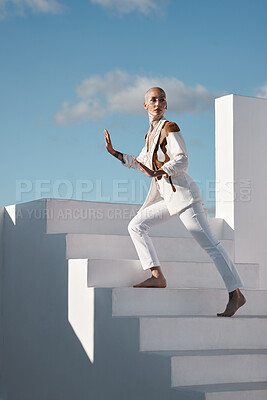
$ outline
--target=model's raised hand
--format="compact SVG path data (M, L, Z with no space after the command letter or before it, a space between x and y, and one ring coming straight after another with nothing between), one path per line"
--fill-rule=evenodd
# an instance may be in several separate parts
M115 150L113 148L110 137L109 133L106 128L104 131L104 135L106 144L107 151L113 155L115 152Z
M135 159L135 162L140 165L140 170L145 173L148 177L156 177L164 175L167 175L166 172L160 169L156 171L154 171L145 166L144 164Z
M118 160L123 161L123 154L120 152L115 150L112 145L109 133L105 128L104 133L104 134L106 145L107 151L112 155L118 159Z

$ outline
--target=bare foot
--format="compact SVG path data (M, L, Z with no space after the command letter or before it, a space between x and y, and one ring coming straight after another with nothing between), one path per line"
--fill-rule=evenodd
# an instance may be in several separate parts
M164 288L168 285L167 284L165 277L163 276L156 277L152 276L152 277L138 284L133 286L133 287L138 288Z
M238 309L246 303L246 300L244 296L239 289L234 290L234 291L229 293L229 300L225 310L223 313L217 313L217 316L220 317L231 317L235 314Z

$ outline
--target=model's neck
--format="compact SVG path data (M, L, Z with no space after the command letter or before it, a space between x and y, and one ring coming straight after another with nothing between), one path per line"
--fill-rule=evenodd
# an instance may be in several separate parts
M150 125L156 122L157 121L162 120L160 119L164 118L164 115L160 116L161 117L157 116L153 116L152 114L148 113L149 119L149 121Z

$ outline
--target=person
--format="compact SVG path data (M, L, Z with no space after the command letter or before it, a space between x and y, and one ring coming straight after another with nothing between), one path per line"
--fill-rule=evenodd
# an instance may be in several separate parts
M136 157L114 150L109 133L105 128L104 133L107 151L121 161L124 166L139 170L152 179L147 198L135 217L130 222L128 228L143 269L151 269L151 277L143 282L136 284L134 288L165 288L167 283L162 270L152 241L148 234L150 228L155 225L166 221L173 216L177 215L191 234L212 259L221 275L229 294L229 299L224 312L216 314L221 317L232 317L239 308L245 304L246 300L240 289L243 284L234 264L225 249L215 236L210 227L203 206L202 195L196 183L188 174L188 157L186 145L177 123L166 121L164 114L167 108L167 103L165 91L157 86L148 90L145 95L144 107L148 112L150 127L145 137L145 144L140 154Z

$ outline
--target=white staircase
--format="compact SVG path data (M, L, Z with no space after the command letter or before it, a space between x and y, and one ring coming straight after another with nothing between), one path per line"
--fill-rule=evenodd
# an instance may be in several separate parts
M110 398L137 400L153 399L210 400L267 400L267 290L259 288L259 265L251 263L236 264L245 284L244 292L248 302L231 318L218 318L215 313L224 311L228 298L222 279L210 259L190 236L177 217L150 232L154 243L161 243L159 254L168 283L167 289L136 289L131 286L149 276L149 271L143 271L127 231L127 225L138 209L135 205L98 203L49 199L45 202L29 204L28 208L45 210L42 223L22 206L24 218L17 227L36 225L43 233L38 236L35 230L31 233L35 247L41 245L45 248L41 268L64 270L64 264L68 269L68 301L60 310L68 308L68 320L83 349L80 359L64 337L64 332L60 331L58 346L63 347L65 353L60 367L67 378L67 367L75 366L77 392L75 399L82 400L91 394L95 400ZM233 233L224 221L219 219L210 219L210 223L217 236L234 259ZM41 398L69 400L74 399L71 389L64 391L64 396L51 395L50 389L45 386L46 396ZM27 390L25 396L20 395L20 400L34 400L39 397ZM31 241L25 242L25 227L20 234L20 239L24 244L26 254ZM56 272L52 278L64 281L62 273ZM8 354L15 363L15 349ZM38 371L38 377L46 374L48 369ZM85 362L84 357L91 364L80 371ZM59 312L53 318L55 330ZM43 317L48 312L43 304ZM67 354L70 359L68 363L63 361ZM48 298L54 295L47 290ZM7 400L16 400L11 395ZM20 367L21 374L27 373ZM35 269L40 265L35 261ZM28 381L22 377L19 381ZM49 312L53 312L50 304ZM67 385L71 385L69 377Z
M190 236L178 219L174 217L169 225L165 224L151 231L168 283L167 289L133 289L132 285L144 279L150 275L149 271L143 271L130 238L126 231L128 221L106 221L101 230L90 230L89 225L82 225L80 233L73 233L71 226L66 229L66 255L70 266L81 267L87 271L87 287L112 287L112 317L134 317L139 319L139 351L148 355L159 355L168 359L170 363L170 375L171 387L178 390L181 397L199 394L204 395L206 399L223 400L230 399L267 399L267 290L259 290L259 265L248 263L236 264L246 286L243 291L247 299L247 304L232 318L217 318L216 313L224 310L228 297L222 279L208 256ZM234 260L233 234L223 220L210 219L210 223L226 249ZM122 204L115 207L122 208Z

